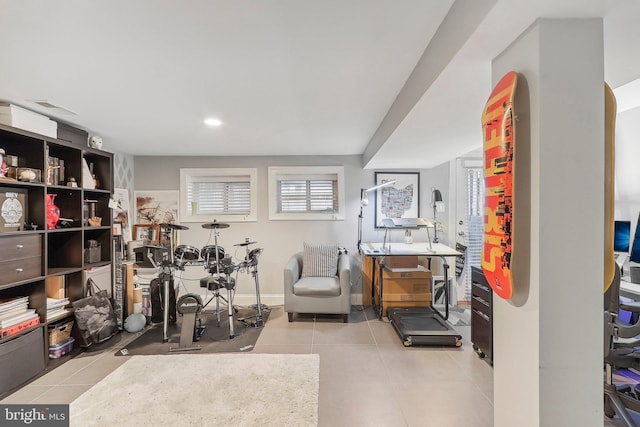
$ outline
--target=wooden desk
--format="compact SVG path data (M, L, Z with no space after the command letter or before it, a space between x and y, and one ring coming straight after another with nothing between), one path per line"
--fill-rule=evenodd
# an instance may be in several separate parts
M448 319L449 311L448 268L447 257L453 257L462 256L463 254L441 243L435 243L421 242L412 244L398 243L388 243L383 247L383 243L362 243L360 249L363 256L363 304L375 304L377 298L380 303L378 309L379 318L382 318L383 312L383 278L382 269L385 257L398 256L423 256L428 258L430 267L432 257L439 257L443 260L445 291L445 314L434 308L431 300L430 307L444 319ZM375 297L374 292L377 287L379 291L378 298ZM364 287L367 281L368 286Z

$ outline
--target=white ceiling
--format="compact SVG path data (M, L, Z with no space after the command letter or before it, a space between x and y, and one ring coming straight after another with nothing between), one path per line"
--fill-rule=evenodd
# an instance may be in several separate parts
M479 113L490 89L490 61L538 17L605 17L605 75L614 89L640 77L640 59L635 53L640 42L640 3L636 0L285 0L191 0L179 2L168 0L113 0L95 3L82 0L0 0L0 98L77 126L102 137L108 150L140 155L362 155L366 168L429 168L480 146ZM30 101L43 99L77 113L62 116ZM203 119L214 115L224 122L220 128L205 127Z

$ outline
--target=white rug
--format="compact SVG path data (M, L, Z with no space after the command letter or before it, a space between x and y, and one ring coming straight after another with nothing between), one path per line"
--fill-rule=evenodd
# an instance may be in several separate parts
M316 426L318 421L319 354L260 354L225 353L221 354L188 354L141 356L134 356L70 404L70 426L115 426L119 425L146 426Z

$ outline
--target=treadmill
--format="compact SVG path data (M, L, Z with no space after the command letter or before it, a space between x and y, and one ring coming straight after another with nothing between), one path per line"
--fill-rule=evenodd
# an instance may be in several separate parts
M409 307L399 308L389 307L387 310L387 315L390 321L406 348L415 345L454 346L459 348L462 344L462 336L456 331L448 320L449 314L449 300L448 265L444 259L444 291L445 313L441 313L433 304L433 297L429 307Z
M462 346L462 336L456 331L448 320L449 316L449 286L448 271L449 267L444 254L434 251L429 232L429 221L418 218L419 222L399 223L387 219L383 220L386 229L426 228L430 252L442 258L444 270L444 314L433 305L433 297L428 307L388 307L387 316L403 343L405 347L417 345L452 346L458 347ZM382 302L383 283L382 274L383 265L379 267L380 293L378 301ZM429 256L429 268L431 268L431 256ZM382 306L378 314L382 317ZM456 254L446 254L451 257Z

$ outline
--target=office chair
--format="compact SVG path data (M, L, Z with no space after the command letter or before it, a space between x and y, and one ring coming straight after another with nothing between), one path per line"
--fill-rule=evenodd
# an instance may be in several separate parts
M628 410L640 413L640 385L622 384L615 385L613 379L614 370L632 368L640 371L640 341L637 337L640 333L640 322L628 325L620 320L620 309L634 313L640 313L640 302L635 301L627 303L620 303L620 269L616 267L613 282L604 295L604 348L605 378L604 391L605 395L604 404L604 412L607 417L612 418L617 414L628 427L637 427Z

